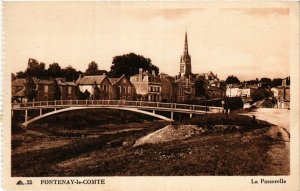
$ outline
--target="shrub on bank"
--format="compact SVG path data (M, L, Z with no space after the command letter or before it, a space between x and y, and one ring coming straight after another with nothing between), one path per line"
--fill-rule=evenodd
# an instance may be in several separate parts
M225 101L224 107L226 110L231 109L229 110L242 109L244 104L242 98L240 97L227 97L223 100Z
M225 115L227 114L212 114L210 115L200 115L194 118L185 120L181 123L185 124L194 125L198 125L199 127L203 126L214 125L230 125L243 126L259 128L266 127L270 126L270 124L266 122L258 120L254 118L247 116L243 115L231 114Z

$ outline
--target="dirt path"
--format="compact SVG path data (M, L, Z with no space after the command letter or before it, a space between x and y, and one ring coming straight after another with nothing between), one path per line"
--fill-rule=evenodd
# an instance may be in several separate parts
M260 108L255 111L245 114L251 116L255 115L257 119L263 120L286 129L289 133L290 132L290 128L289 124L290 120L290 110L284 109L265 108Z
M290 110L283 109L265 108L260 108L255 111L249 113L244 115L254 116L260 120L266 121L274 125L269 132L270 137L278 138L278 143L271 146L269 153L268 153L272 160L269 166L270 171L275 175L285 175L290 173L290 124L289 126L290 120ZM284 144L281 143L284 142Z

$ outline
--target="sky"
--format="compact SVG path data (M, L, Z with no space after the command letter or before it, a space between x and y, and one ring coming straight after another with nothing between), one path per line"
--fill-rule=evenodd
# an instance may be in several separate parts
M73 3L69 2L60 3L54 2L50 3L40 2L4 2L4 53L5 64L10 66L13 73L26 69L28 58L34 58L48 65L55 62L64 67L70 65L78 70L85 71L90 62L94 61L99 65L99 69L109 70L114 56L122 55L132 52L151 59L153 64L159 67L161 72L171 75L175 75L179 73L180 56L183 54L185 30L187 33L193 73L204 73L210 71L217 74L219 78L225 80L228 75L235 75L241 80L247 80L264 77L275 78L289 76L289 9L272 7L264 8L256 8L206 7L197 6L164 4L157 6L136 5L132 3L90 2Z

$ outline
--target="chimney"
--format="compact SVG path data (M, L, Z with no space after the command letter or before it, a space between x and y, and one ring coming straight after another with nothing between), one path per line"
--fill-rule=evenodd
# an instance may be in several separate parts
M286 87L286 78L282 80L282 86L285 87Z
M143 79L143 69L141 68L139 68L139 81L142 81Z

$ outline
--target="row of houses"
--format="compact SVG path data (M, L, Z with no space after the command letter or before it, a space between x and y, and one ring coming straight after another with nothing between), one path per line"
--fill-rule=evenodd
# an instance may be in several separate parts
M242 86L243 85L227 85L226 92L226 97L241 97L246 104L243 104L249 106L249 104L253 101L251 98L254 93L263 88L259 84L255 85L249 85L251 86L246 85ZM282 84L281 86L275 87L270 88L272 89L265 88L270 94L270 99L275 99L276 103L274 107L279 108L285 109L290 107L290 86L286 84L286 79L283 79Z
M140 100L147 101L178 102L188 102L203 99L223 98L225 95L226 84L218 79L212 72L200 74L192 74L191 57L188 50L187 32L185 35L184 50L183 54L180 58L180 70L179 75L172 77L166 74L162 74L156 75L154 71L144 71L140 68L137 74L129 77L129 79L124 75L118 78L110 78L106 75L90 76L81 76L74 82L67 82L62 79L55 79L57 84L54 83L54 80L43 80L35 79L36 88L37 94L36 101L49 100L53 100L54 98L53 92L56 84L61 89L61 99L82 99L81 95L84 94L84 99L94 99L99 96L94 95L95 87L99 88L102 99ZM26 79L17 79L12 82L12 93L13 101L22 101L26 98L25 93L25 89Z
M62 100L72 100L81 99L80 94L88 95L83 99L96 99L95 94L95 87L97 86L100 91L100 97L97 99L112 100L133 100L169 102L181 102L192 101L204 97L195 93L198 91L195 86L196 81L199 77L188 78L184 77L172 77L166 74L162 74L156 75L155 72L143 71L143 69L139 69L139 73L130 77L129 79L124 75L118 78L111 78L105 75L85 76L80 76L75 82L66 82L63 78L58 78L51 80L43 80L34 78L34 82L36 87L37 96L35 97L35 101L45 101L54 100L55 82L60 89ZM26 79L16 79L12 81L12 100L15 102L21 102L26 101ZM213 83L205 85L205 90L209 98L221 98L225 96L225 91Z
M36 87L35 89L37 93L34 101L45 101L54 100L55 82L60 89L61 95L60 99L65 100L73 100L80 99L80 93L89 95L84 99L94 99L95 90L95 86L99 87L100 93L100 98L108 100L109 99L113 99L134 100L135 90L133 85L124 75L119 78L109 78L105 75L99 75L95 76L81 76L74 82L66 82L63 78L58 78L51 80L47 80L33 79ZM16 79L12 81L12 102L22 102L26 101L26 94L25 90L26 84L26 79Z

